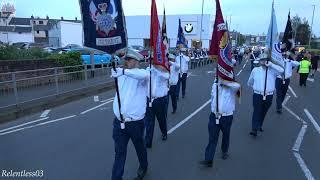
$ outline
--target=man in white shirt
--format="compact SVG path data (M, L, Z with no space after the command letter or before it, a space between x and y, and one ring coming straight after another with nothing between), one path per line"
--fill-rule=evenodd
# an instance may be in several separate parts
M277 109L277 113L281 114L282 112L282 104L284 100L290 83L290 79L292 76L292 72L293 68L297 67L301 64L297 61L291 60L289 56L290 56L290 53L289 50L285 56L283 64L284 66L284 72L283 74L278 76L276 80L276 91L277 99L276 97Z
M233 114L235 110L236 97L237 93L240 88L240 84L233 82L226 81L219 79L218 84L215 82L212 87L211 98L211 114L209 118L208 131L209 129L209 142L206 148L205 153L205 160L199 163L208 167L212 167L212 165L215 153L220 131L221 130L223 135L222 140L221 148L222 152L222 157L224 160L228 158L228 154L230 134L231 127L233 119ZM218 92L218 102L217 99L217 90Z
M272 104L273 95L275 90L275 82L277 76L284 72L283 68L268 61L268 54L261 54L259 58L260 67L255 67L252 71L249 78L248 82L248 86L253 88L254 92L253 97L253 106L254 108L252 120L252 130L250 133L251 136L256 137L258 130L263 132L262 126L266 115L268 111ZM267 72L267 79L266 88L265 86L266 70Z
M115 72L112 68L111 76L118 79L118 83L121 107L120 113L119 110L119 105L117 99L117 95L115 96L113 106L115 117L113 124L113 138L115 145L115 158L112 173L112 180L122 180L126 158L128 141L131 139L136 150L140 165L138 170L136 180L143 179L147 171L148 164L147 157L147 153L144 141L144 123L147 101L146 97L147 95L147 85L149 76L149 72L143 69L139 69L139 61L143 61L143 56L129 48L125 57L125 68L116 68Z
M182 98L184 98L186 93L186 85L188 69L190 59L187 55L186 53L187 49L186 48L182 48L180 49L181 53L180 55L176 57L176 61L180 66L179 79L177 85L177 99L179 99L180 89L180 84L182 84Z
M151 69L151 99L150 96L150 79L148 82L148 87L149 89L147 94L148 100L148 105L146 115L146 136L145 134L146 146L148 148L152 148L152 143L154 131L155 122L155 118L157 118L162 135L162 139L163 141L167 140L167 114L166 116L167 111L168 93L169 89L168 88L169 72L163 67L159 65L153 65Z
M173 54L169 54L168 59L169 57L170 71L170 75L169 82L170 88L169 93L171 97L172 105L172 110L173 108L172 114L175 114L177 109L177 93L176 95L177 89L177 85L179 77L180 65L181 64L177 63L175 58L176 58Z

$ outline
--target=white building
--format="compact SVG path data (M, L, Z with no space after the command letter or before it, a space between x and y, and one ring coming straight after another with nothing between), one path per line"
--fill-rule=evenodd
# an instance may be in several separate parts
M29 24L29 26L25 25L15 26L10 25L11 19L11 17L7 18L0 18L0 41L6 43L13 44L11 43L22 42L34 42L34 36L32 32L32 28Z
M59 21L51 27L52 28L48 31L49 41L49 45L52 46L59 47L63 47L69 44L76 44L81 46L83 45L83 41L82 24L78 22L64 21Z
M201 35L202 43L202 48L208 48L209 46L212 33L213 30L214 16L207 14L203 15L202 30L202 35L201 32L201 14L195 14L193 15L167 15L166 17L167 29L167 33L169 40L170 47L175 47L177 39L179 18L181 19L182 27L183 27L185 36L188 41L188 47L191 47L193 42L199 41ZM126 16L126 26L128 34L128 42L129 46L134 45L139 45L147 47L149 46L150 36L150 16ZM162 26L163 16L159 16L160 25Z

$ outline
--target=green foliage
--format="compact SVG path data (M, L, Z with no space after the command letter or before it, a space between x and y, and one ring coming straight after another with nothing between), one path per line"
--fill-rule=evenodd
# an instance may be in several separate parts
M292 18L292 27L294 32L295 40L295 41L300 43L301 45L305 45L309 43L309 40L311 32L311 28L306 18L302 19L297 15Z
M13 46L0 46L0 60L10 60L35 59L41 59L46 57L50 54L44 51L40 48L23 49L19 49Z
M47 59L53 61L60 66L72 66L81 65L82 63L81 54L78 52L67 52L69 53L56 54L52 54L45 59Z
M66 52L68 53L57 54L53 54L47 57L47 59L52 61L58 65L64 67L69 66L73 66L82 65L82 60L80 52ZM81 66L79 67L70 67L65 69L65 72L74 72L83 70L83 67Z

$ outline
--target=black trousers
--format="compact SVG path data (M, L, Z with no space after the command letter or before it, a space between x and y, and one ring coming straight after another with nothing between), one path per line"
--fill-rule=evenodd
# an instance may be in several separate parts
M171 98L172 103L172 107L173 111L176 111L177 107L177 93L175 92L177 92L176 88L177 90L177 85L172 85L171 84L169 93Z
M266 100L263 100L263 95L258 94L254 93L253 96L253 104L254 110L252 120L252 129L253 131L257 131L258 129L262 128L264 121L266 115L268 111L272 104L273 95L268 95L266 98Z
M303 84L306 88L306 84L307 80L309 74L307 73L300 73L300 77L299 84L301 87Z
M217 126L216 121L216 117L214 113L211 113L209 119L208 127L209 135L209 142L206 148L205 153L205 160L212 161L214 158L215 153L220 131L222 132L222 136L221 149L223 153L227 153L229 148L231 127L233 119L233 115L229 116L223 116L220 118L220 122Z
M290 79L286 79L285 82L285 84L283 84L283 79L279 78L277 78L276 81L276 93L277 97L276 98L277 108L278 110L282 109L282 104L285 98L286 94L287 93L290 82Z
M177 85L177 97L179 100L180 88L180 84L182 84L182 95L184 98L186 90L186 89L187 73L183 73L181 78L179 74L179 79Z

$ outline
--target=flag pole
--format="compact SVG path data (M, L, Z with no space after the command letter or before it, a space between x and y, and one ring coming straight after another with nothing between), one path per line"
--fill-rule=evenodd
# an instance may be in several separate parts
M271 22L271 26L270 41L269 47L270 47L269 53L268 57L269 56L267 60L267 63L269 63L269 58L271 61L272 56L273 42L273 22L274 18L273 20L274 6L274 0L273 0L272 7ZM265 78L264 87L264 91L263 100L266 100L266 93L267 83L268 71L268 67L266 67Z
M115 83L116 91L118 106L119 113L120 115L121 129L125 129L125 121L121 112L121 103L119 89L118 82L118 78L114 78ZM112 57L113 61L112 62L112 67L115 72L116 70L116 64L114 58L114 54Z

